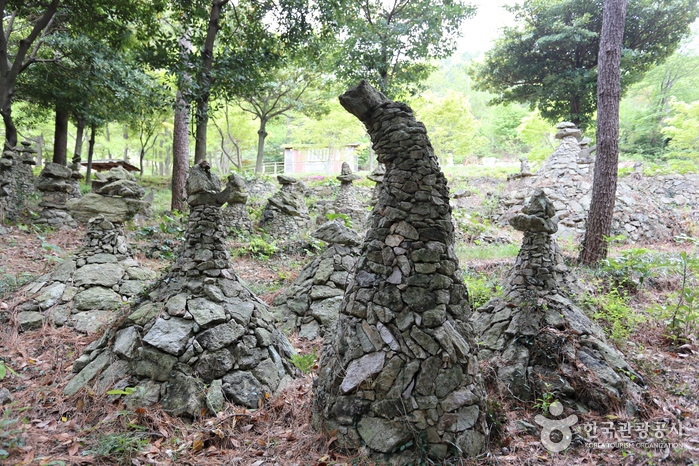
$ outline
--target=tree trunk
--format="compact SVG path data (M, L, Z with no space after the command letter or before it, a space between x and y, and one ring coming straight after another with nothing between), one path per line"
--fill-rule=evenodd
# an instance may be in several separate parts
M205 160L206 156L206 146L209 103L211 82L210 81L210 76L213 65L213 51L216 35L220 29L219 22L222 8L229 0L220 0L212 2L210 17L202 55L203 70L200 74L200 80L199 84L200 92L197 102L195 142L195 163Z
M80 168L82 149L84 133L86 122L84 118L77 118L77 129L75 147L72 163L77 171Z
M17 131L12 118L11 113L12 112L11 105L11 99L7 96L7 104L2 106L0 109L0 113L2 116L5 127L6 138L5 139L5 146L8 148L14 148L17 144Z
M41 16L37 18L28 35L21 40L13 54L14 61L11 61L8 52L8 39L11 31L3 31L0 35L0 111L5 127L5 146L11 148L17 146L17 131L11 116L12 101L15 90L15 84L18 76L31 62L27 56L35 42L50 25L58 8L60 0L51 0ZM3 0L0 12L5 17L7 2Z
M256 162L255 174L260 175L263 169L264 149L265 138L268 134L266 131L266 126L267 120L264 118L260 118L260 127L258 131L258 146Z
M580 258L581 263L588 265L596 264L608 255L608 243L604 237L610 235L614 210L617 181L618 162L619 106L621 92L620 71L621 49L625 23L627 0L604 0L603 21L598 62L598 80L597 155L594 172L592 196L586 231Z
M171 188L172 190L171 211L184 211L186 207L185 201L186 197L184 189L189 161L189 105L184 99L181 91L177 91L177 105L174 116L173 135L173 148L172 152L173 160Z
M53 162L64 166L67 165L67 144L68 132L69 112L56 106L54 142L54 147Z
M85 181L87 185L91 185L91 176L93 155L94 153L95 141L96 125L92 124L90 128L90 137L88 145L88 151L87 162L86 177Z

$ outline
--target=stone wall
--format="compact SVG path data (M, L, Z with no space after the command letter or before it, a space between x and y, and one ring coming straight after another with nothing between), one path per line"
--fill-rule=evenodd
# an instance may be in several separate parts
M5 220L18 221L22 216L26 216L30 201L35 192L33 171L32 166L36 164L34 157L35 150L25 144L12 150L5 149L0 158L0 223Z
M346 292L334 332L325 341L317 380L314 387L313 426L335 436L340 447L355 448L365 445L370 456L383 461L388 454L393 464L405 464L416 459L415 445L424 444L429 455L439 458L450 456L475 456L484 449L486 436L484 391L480 381L473 334L469 324L466 293L454 248L454 238L447 182L440 170L424 126L416 121L409 106L392 102L364 81L340 97L341 104L365 124L380 162L386 165L385 177L351 284Z

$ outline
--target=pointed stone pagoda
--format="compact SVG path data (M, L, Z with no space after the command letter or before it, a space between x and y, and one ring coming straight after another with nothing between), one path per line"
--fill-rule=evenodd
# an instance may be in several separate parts
M297 371L288 360L296 353L287 339L274 325L266 305L241 283L231 266L225 242L226 231L221 206L228 198L229 192L221 191L221 182L204 161L191 168L186 184L190 213L183 250L169 272L150 293L148 298L133 308L117 328L113 328L99 341L92 345L74 365L75 376L64 389L65 394L72 395L102 371L95 383L96 389L107 390L115 387L140 386L147 402L159 402L165 410L175 415L200 416L205 408L214 413L222 409L223 400L256 409L260 401L282 389Z
M336 436L339 447L355 449L365 445L371 458L396 464L406 464L416 459L421 445L431 457L475 456L483 450L486 442L485 395L480 378L473 333L468 320L467 294L454 250L454 238L447 181L440 169L423 124L415 120L412 110L405 104L392 101L363 81L340 97L341 105L364 123L371 137L378 161L385 164L386 171L372 223L364 241L352 283L345 295L336 327L325 343L316 384L312 422L317 429Z
M524 232L523 243L515 263L505 281L502 297L494 298L474 313L472 320L475 331L479 338L479 359L489 361L504 395L519 400L531 401L542 394L554 392L561 400L600 412L614 411L624 401L635 403L644 383L643 379L625 360L622 354L607 343L602 330L585 315L569 298L576 283L565 264L553 235L557 230L556 208L541 189L537 189L526 204L521 213L510 220L510 224L516 229Z

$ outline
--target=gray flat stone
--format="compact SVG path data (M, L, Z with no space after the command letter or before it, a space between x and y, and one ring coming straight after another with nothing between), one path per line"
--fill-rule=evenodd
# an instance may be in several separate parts
M224 322L226 315L222 306L204 298L194 298L187 301L188 310L198 325L203 328L219 323Z
M166 320L159 317L145 336L144 335L143 341L172 355L179 356L184 352L187 343L193 332L193 321L175 317Z
M82 388L109 364L111 352L107 351L104 351L92 361L70 380L64 388L63 393L67 396L71 396L76 393Z

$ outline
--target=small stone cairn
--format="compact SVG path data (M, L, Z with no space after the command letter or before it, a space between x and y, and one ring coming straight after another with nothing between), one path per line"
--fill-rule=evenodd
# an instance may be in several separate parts
M155 278L155 273L142 267L132 256L122 226L111 222L103 216L97 216L90 220L81 247L71 258L67 259L53 271L24 288L24 294L31 297L17 306L20 327L24 330L40 326L47 320L58 326L67 325L82 333L94 333L102 330L115 315L114 311L141 293L150 281Z
M515 174L511 174L507 176L507 179L510 180L525 177L533 176L527 157L522 157L518 160L520 160L520 172Z
M524 232L523 243L513 268L509 273L503 288L503 296L492 299L473 314L472 321L475 332L479 337L479 359L488 361L503 395L519 400L531 401L542 394L552 392L562 399L599 412L614 411L623 399L634 400L644 384L643 379L624 359L623 355L607 343L601 329L588 318L570 299L570 290L576 289L575 281L565 265L553 235L558 230L555 208L542 189L537 189L520 214L510 219L510 224L516 229Z
M312 234L312 236L330 245L325 251L304 267L292 285L275 298L274 305L271 311L280 324L282 330L289 333L298 332L299 336L312 340L327 334L337 320L341 302L360 252L359 246L361 241L358 235L347 227L339 220L333 220L325 223Z
M222 409L225 400L251 408L258 408L261 400L283 388L296 371L288 359L296 353L286 338L274 325L266 305L242 284L231 267L225 242L226 232L221 206L228 199L229 193L221 190L221 183L205 161L191 168L186 184L190 213L183 250L170 271L154 288L147 299L135 306L117 328L111 328L101 340L90 346L76 362L73 369L76 374L64 388L65 395L72 395L102 371L94 385L97 390L138 386L143 387L143 403L160 403L165 410L174 415L198 417L206 407L214 414Z
M344 297L336 326L324 345L319 372L314 388L312 423L318 429L337 437L338 447L358 448L365 444L369 457L395 464L406 464L416 460L415 446L410 447L407 442L424 443L429 455L438 458L453 456L475 456L484 449L487 432L483 391L472 330L468 321L467 294L454 250L454 238L447 182L439 167L423 124L416 121L408 105L392 101L363 81L340 97L341 105L364 123L371 137L379 162L385 163L386 171L378 202L373 212L373 223L365 238L352 281Z
M310 226L310 217L304 199L304 185L294 178L284 175L278 175L277 178L282 187L274 195L269 198L266 206L262 213L259 228L263 229L267 234L274 238L285 240L293 239L299 236L300 232Z
M68 210L67 203L68 199L79 199L81 196L79 185L73 177L73 171L69 167L54 163L46 163L39 176L36 181L36 188L41 194L42 199L39 204L40 210L38 219L34 220L34 224L46 224L57 227L63 226L72 227L76 227L77 223L73 218Z
M341 174L336 177L341 183L337 194L333 203L320 212L317 218L317 223L322 224L328 220L328 214L342 214L346 215L350 218L354 225L361 226L364 222L366 218L366 212L357 199L353 182L361 178L360 176L353 174L350 166L347 162L343 162L341 170Z
M248 195L245 191L246 182L240 175L233 173L228 177L227 186L230 190L230 196L224 209L224 217L228 228L232 231L244 233L251 233L253 230L253 224L247 210Z
M109 220L116 223L122 223L133 218L136 214L147 214L151 203L141 199L145 196L145 190L139 185L134 176L122 167L114 167L105 174L97 173L92 181L92 192L85 195L80 199L72 199L67 202L68 208L75 219L85 224L96 215L102 214Z
M30 147L31 142L25 141L21 145L12 149L5 148L0 159L0 223L6 220L16 221L24 214L30 197L35 193L35 181L31 165L36 165L35 156L36 150Z

